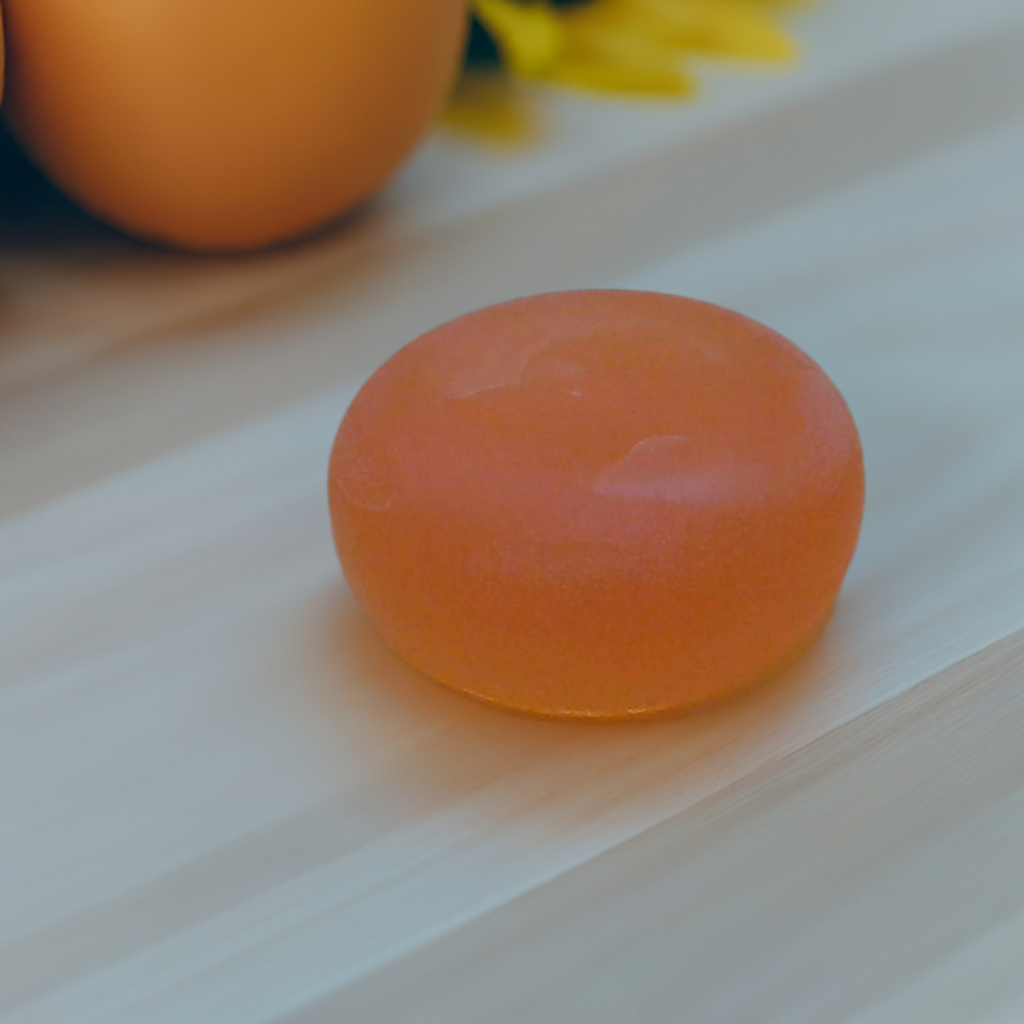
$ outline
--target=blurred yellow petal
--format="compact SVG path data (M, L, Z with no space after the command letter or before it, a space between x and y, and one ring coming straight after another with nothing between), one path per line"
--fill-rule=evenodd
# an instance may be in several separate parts
M551 79L563 84L590 91L616 93L622 95L675 98L692 95L695 91L693 80L679 69L658 64L645 63L593 61L569 59L559 66Z
M696 86L680 60L688 53L743 59L789 61L798 55L798 46L778 23L784 9L814 4L817 0L589 0L585 3L554 7L549 0L471 0L477 16L494 39L508 68L519 77L546 79L586 89L651 96L679 97L693 94ZM473 122L505 123L511 112L485 114L486 107L475 98L472 104L455 104L451 116L467 125Z
M541 137L543 132L539 114L535 106L531 105L513 81L497 72L481 72L471 71L464 74L457 86L442 119L443 126L453 133L493 147L505 149L518 149L531 145Z
M606 3L600 1L572 10L563 16L564 36L563 57L551 77L564 83L588 89L645 95L679 97L695 92L695 84L683 68L678 46L655 37L630 16L629 10L616 3Z
M555 65L562 51L563 35L561 23L556 13L545 0L528 0L522 3L515 0L473 0L473 8L477 17L494 39L505 62L514 73L525 78L542 77Z
M647 25L648 30L693 51L718 56L762 60L789 61L798 56L799 48L793 39L780 27L770 11L772 3L757 3L750 0L597 0L598 5L608 4L628 10L635 23Z
M765 60L790 61L799 57L799 45L778 23L769 13L741 0L700 0L697 24L690 45L704 52L715 55Z

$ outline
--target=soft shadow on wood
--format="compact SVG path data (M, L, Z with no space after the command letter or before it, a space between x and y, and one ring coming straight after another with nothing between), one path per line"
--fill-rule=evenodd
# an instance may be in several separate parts
M87 216L50 184L26 157L7 131L0 125L0 219L4 225L1 249L5 255L39 251L43 248L54 246L61 249L90 242L106 243L115 237L113 233Z
M57 337L61 353L55 364L64 365L128 342L171 335L175 338L248 324L276 308L302 302L331 287L338 275L335 253L346 254L354 241L372 233L381 212L374 199L299 237L254 252L210 253L180 251L128 235L91 217L55 188L29 160L8 132L0 128L0 333L19 363L33 360L18 349L49 347ZM38 369L0 368L0 387L11 374L16 378L40 376ZM43 360L43 370L51 370L50 360Z
M0 123L0 214L4 227L0 250L5 255L34 254L46 253L58 258L70 250L89 249L90 261L115 263L127 258L159 261L215 263L223 259L231 261L251 259L251 254L206 255L168 249L156 243L135 239L95 219L59 191L34 165L8 131ZM295 240L290 240L257 253L256 258L267 252L289 251L331 235L365 215L361 207Z
M544 790L557 782L557 789L536 804L536 811L546 816L571 790L605 790L605 805L630 799L631 787L616 795L613 780L617 772L628 773L643 791L642 775L649 770L652 787L691 767L706 772L709 759L715 761L715 772L728 776L731 762L738 766L769 738L787 731L787 724L813 710L812 705L828 698L830 666L834 654L830 631L802 661L782 676L727 704L674 720L629 724L580 724L534 720L494 710L437 685L404 663L388 649L342 586L319 598L309 640L319 648L315 656L319 696L343 744L355 729L357 743L395 751L393 758L384 757L389 785L434 808L460 800L476 790L523 775ZM563 808L567 825L580 823L568 804ZM480 813L481 801L474 801L474 813Z

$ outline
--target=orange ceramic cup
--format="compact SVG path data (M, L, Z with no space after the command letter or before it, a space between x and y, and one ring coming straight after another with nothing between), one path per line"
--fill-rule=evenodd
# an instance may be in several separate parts
M842 396L814 361L768 327L714 305L666 295L625 291L582 291L536 296L484 309L443 325L403 348L370 378L345 415L331 457L329 487L335 540L344 571L367 615L395 651L429 677L478 699L521 713L564 719L629 720L680 713L722 700L776 674L814 641L828 621L856 545L864 500L863 460L857 430Z

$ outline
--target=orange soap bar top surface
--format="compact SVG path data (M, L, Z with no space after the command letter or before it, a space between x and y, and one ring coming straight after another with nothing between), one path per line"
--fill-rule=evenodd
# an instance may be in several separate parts
M816 638L827 622L856 545L864 501L863 460L855 424L839 392L814 360L758 322L710 304L661 294L609 290L547 294L490 307L447 323L406 346L380 368L358 394L342 422L332 455L329 484L334 537L345 573L366 613L394 650L428 676L469 695L516 711L552 717L615 720L674 714L718 700L777 673Z

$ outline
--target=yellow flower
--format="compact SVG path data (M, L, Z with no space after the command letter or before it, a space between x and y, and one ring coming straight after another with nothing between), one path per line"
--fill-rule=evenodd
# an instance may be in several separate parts
M476 15L493 37L509 69L522 77L552 80L589 89L674 96L689 93L694 86L682 63L687 53L756 60L791 60L798 54L795 42L777 25L776 10L795 2L788 0L600 0L556 6L548 0L472 0Z
M496 46L503 66L516 79L552 82L588 90L638 96L685 97L697 89L686 60L689 55L720 58L782 62L791 61L799 54L797 43L780 26L779 13L783 8L808 6L813 0L560 0L471 0L474 15ZM465 75L446 114L445 122L460 133L501 145L517 145L536 137L539 131L535 112L507 78L477 71Z
M534 143L545 133L540 110L529 102L519 84L493 71L472 70L463 74L443 116L443 125L456 134L498 149L521 149Z
M513 73L525 78L541 77L550 72L558 63L564 42L562 26L555 10L544 0L473 0L473 8L476 16L496 41L508 66Z

